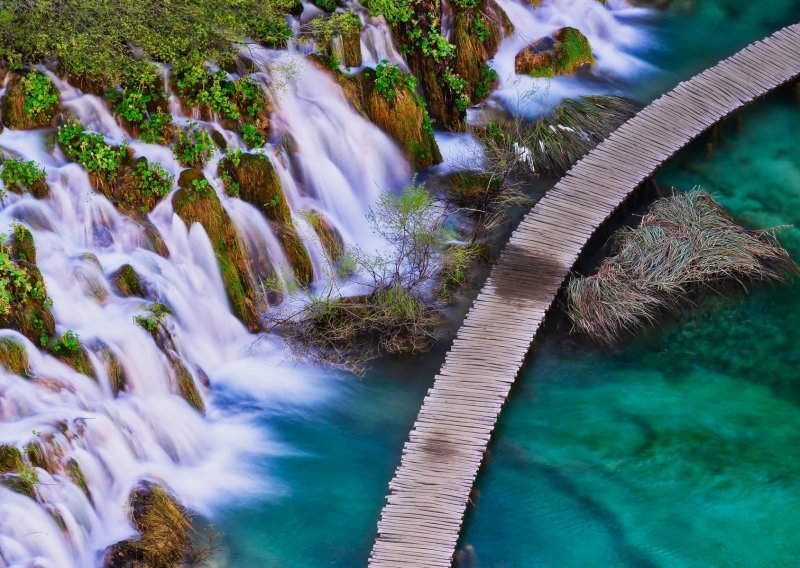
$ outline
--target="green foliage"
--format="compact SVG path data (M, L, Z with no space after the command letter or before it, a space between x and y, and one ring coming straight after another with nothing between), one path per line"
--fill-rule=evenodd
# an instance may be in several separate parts
M423 55L431 57L438 62L455 55L455 47L441 34L440 14L425 12L424 18L415 13L415 8L422 4L421 0L367 0L367 6L372 16L382 15L392 27L401 27L405 32L405 39L408 41L401 44L401 50L408 52L415 48L420 50Z
M315 6L325 11L329 12L333 12L336 8L336 4L335 0L312 0Z
M452 297L453 291L462 286L466 281L468 274L470 264L480 255L481 249L481 245L477 244L470 244L466 245L455 245L448 247L444 254L439 279L439 296L444 301L451 301Z
M40 278L36 278L33 272L29 267L13 258L5 235L0 235L0 315L7 316L12 312L12 308L19 302L23 301L26 296L32 299L43 302L48 299L43 282Z
M472 31L480 42L484 42L492 33L490 29L486 25L481 15L477 15L473 21L472 26Z
M178 69L175 74L178 94L189 106L207 106L214 112L220 113L224 118L239 119L239 111L233 99L234 89L234 83L227 80L225 71L219 70L212 73L202 65L196 65Z
M445 84L456 96L455 104L458 109L463 112L470 106L471 100L467 91L469 84L464 78L448 69L443 72L442 78Z
M67 330L62 334L57 342L51 347L51 351L55 353L74 353L79 351L84 347L77 333L72 330Z
M245 118L253 118L257 117L259 113L263 112L266 105L266 98L262 87L253 78L248 76L239 79L233 82L233 99L238 108Z
M470 9L474 8L480 4L481 0L452 0L453 4L458 7L464 9Z
M129 70L140 58L175 65L197 65L210 60L220 65L234 60L237 51L231 44L247 38L270 45L282 45L293 35L285 16L297 5L295 0L174 0L167 2L143 2L139 0L61 0L54 2L19 0L5 0L0 6L0 58L13 68L57 58L67 75L90 78L102 84L121 85Z
M490 94L493 84L499 77L497 72L485 63L483 63L481 67L479 79L474 89L474 94L476 98L483 99Z
M157 164L150 164L145 160L140 160L132 170L131 175L132 189L142 196L160 198L165 196L171 191L173 183L173 176L168 173L164 168Z
M159 144L168 144L173 128L172 116L164 112L157 112L149 116L151 117L140 124L140 139L146 143Z
M135 323L147 331L151 333L157 330L165 316L172 313L169 307L162 303L158 302L154 302L148 306L147 313L136 315L134 318Z
M46 176L45 171L39 167L37 163L33 161L26 161L19 159L8 159L3 162L0 172L0 178L7 186L12 185L16 185L29 190L36 182L44 180Z
M310 23L311 31L312 35L323 51L327 52L333 38L337 36L348 37L360 33L362 26L361 20L355 12L349 10L341 13L334 13L326 17L321 17L313 19Z
M370 16L383 16L390 25L395 25L410 22L414 16L414 7L413 9L414 0L368 0L366 4L370 12Z
M416 86L416 79L412 76L401 71L397 65L390 63L386 60L382 60L380 64L375 69L375 90L385 98L387 102L392 102L397 95L399 89L404 87L413 92Z
M447 41L438 28L430 29L426 31L419 28L412 28L407 33L408 38L411 40L412 44L420 50L423 55L432 57L435 61L439 62L455 55L455 46Z
M72 122L58 128L57 141L67 157L80 164L90 173L97 173L107 179L114 179L127 155L125 143L118 146L106 143L104 137L97 133L86 132L84 127L79 122Z
M47 121L52 117L54 109L58 102L58 92L49 77L35 71L30 71L20 79L20 84L24 96L23 111L30 118L44 117Z
M243 124L241 129L243 141L252 148L258 148L263 147L266 141L264 136L260 135L256 126L251 124L246 123Z
M179 127L176 133L176 141L172 148L181 164L187 167L197 167L202 166L213 153L215 147L212 139L208 132L196 128L196 124L192 123L186 129Z

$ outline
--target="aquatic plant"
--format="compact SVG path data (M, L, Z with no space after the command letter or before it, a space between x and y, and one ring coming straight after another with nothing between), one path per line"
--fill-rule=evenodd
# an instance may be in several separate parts
M731 284L746 288L751 282L766 281L782 282L790 275L798 274L798 268L789 255L778 243L772 230L751 231L739 226L709 194L702 190L697 189L684 193L676 192L670 197L655 201L637 227L620 229L615 235L612 256L603 261L596 273L588 277L578 276L571 278L567 286L567 310L575 329L603 343L614 343L627 333L638 331L656 323L663 316L681 311L691 304L696 294L705 290L718 291Z

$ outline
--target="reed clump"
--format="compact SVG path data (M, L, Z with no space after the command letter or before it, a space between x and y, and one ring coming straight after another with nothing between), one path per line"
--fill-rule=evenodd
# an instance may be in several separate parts
M733 284L746 289L752 282L782 282L799 273L798 267L776 240L774 230L748 230L738 225L708 193L699 188L685 193L676 192L670 197L657 200L643 217L638 227L620 229L615 235L613 255L603 261L596 273L588 277L576 276L567 284L567 311L575 329L605 344L614 344L625 334L638 331L656 323L661 317L678 312L692 304L698 293L707 290L719 292Z

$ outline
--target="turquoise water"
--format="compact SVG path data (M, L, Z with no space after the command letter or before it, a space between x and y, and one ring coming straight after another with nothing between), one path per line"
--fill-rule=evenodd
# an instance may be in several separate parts
M800 386L796 380L798 336L787 317L799 309L798 287L766 289L673 325L615 353L608 353L553 332L546 336L516 388L501 421L478 485L482 494L466 523L464 542L474 545L481 567L580 566L783 566L800 551L795 538L800 524L798 478L800 443ZM294 410L251 408L280 450L256 464L270 490L260 498L233 502L212 517L221 538L220 564L238 567L364 567L388 483L425 392L442 358L439 353L422 360L381 366L364 378L330 376L330 394L324 403ZM800 222L800 138L797 108L772 98L745 117L742 132L706 164L701 148L686 153L659 180L686 188L703 182L744 222L759 226ZM645 21L655 38L650 57L665 72L627 89L647 100L685 77L799 17L800 5L796 0L776 0L768 6L739 0L704 2L695 16L677 14ZM783 241L800 259L800 235L795 228L782 234Z
M501 418L489 460L477 484L481 495L466 524L463 544L472 544L481 566L642 566L675 567L704 566L796 566L800 548L800 359L800 332L791 315L800 313L800 282L790 287L759 287L753 295L705 302L698 311L611 352L550 332L529 362ZM729 137L708 162L700 144L677 157L658 177L660 184L686 188L700 184L710 190L742 222L753 227L800 224L800 105L786 94L774 96L743 114L742 131ZM780 231L781 242L800 260L800 229L794 227Z

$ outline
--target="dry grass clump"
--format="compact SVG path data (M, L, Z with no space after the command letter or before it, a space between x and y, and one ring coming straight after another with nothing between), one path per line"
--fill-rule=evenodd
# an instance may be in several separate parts
M772 230L751 231L739 226L707 192L696 189L656 201L637 227L620 229L615 236L613 256L606 258L593 276L572 278L567 287L567 311L576 329L606 344L612 344L627 332L635 332L655 323L662 316L679 311L691 303L694 294L704 289L717 291L732 283L746 288L751 281L783 281L799 272L798 267L777 241Z
M547 117L539 119L530 126L532 143L527 145L534 168L538 171L550 174L561 175L581 158L637 112L639 108L633 101L619 96L594 95L573 99L566 99Z

